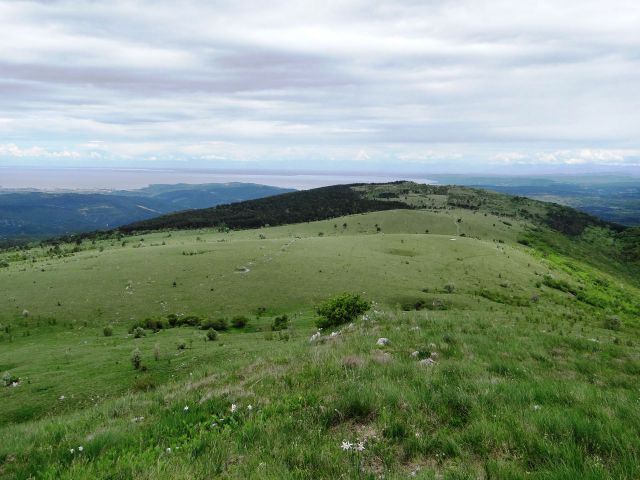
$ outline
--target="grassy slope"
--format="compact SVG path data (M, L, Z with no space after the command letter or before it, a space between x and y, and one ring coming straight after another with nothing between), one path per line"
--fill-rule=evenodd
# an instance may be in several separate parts
M636 388L640 366L637 351L638 330L633 311L640 297L636 288L581 261L530 249L515 243L525 232L526 223L464 210L428 211L399 210L366 214L313 223L225 233L208 230L149 234L128 238L126 245L104 240L68 257L50 258L37 248L0 271L3 301L0 305L0 323L12 326L0 343L0 368L24 379L19 387L2 389L0 469L7 477L84 478L204 478L214 473L233 478L352 478L352 457L338 449L342 439L368 439L361 459L368 476L387 472L387 478L401 478L415 470L420 478L496 476L500 478L637 478L640 427ZM172 329L137 340L125 334L133 320L177 311L212 316L250 313L260 306L269 309L265 317L253 320L247 331L222 333L218 342L203 342L203 332L188 328ZM314 330L311 306L318 300L342 290L361 292L378 303L375 321L363 321L324 345L310 346L307 339ZM596 306L541 283L547 273L606 302ZM286 311L294 320L285 342L267 331L271 316ZM397 305L437 299L446 311L401 312ZM602 329L603 318L624 303L622 332ZM422 368L410 352L435 350L440 356L435 367ZM146 372L134 372L128 359L134 347L141 348ZM379 336L390 337L392 344L383 350L374 345ZM101 337L105 324L114 324L114 337ZM187 340L188 350L175 350L179 338ZM240 404L241 411L229 416L231 402ZM82 456L68 452L79 445L86 447ZM54 420L37 420L48 412L58 414ZM453 294L443 291L446 284L455 285ZM211 415L224 416L223 427Z

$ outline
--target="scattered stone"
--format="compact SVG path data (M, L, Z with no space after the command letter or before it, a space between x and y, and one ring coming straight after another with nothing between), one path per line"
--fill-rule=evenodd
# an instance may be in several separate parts
M431 359L435 361L436 360L439 358L439 354L436 352L431 352L430 357Z
M322 336L321 332L317 331L319 332L317 332L311 336L310 341L310 343L314 343L318 341L321 337Z
M415 357L414 358L419 356L420 354L420 352L418 351L414 351L411 353L411 357Z
M436 362L432 359L431 358L427 358L422 360L421 360L417 363L421 366L430 366L435 365Z
M381 346L385 346L390 344L391 343L389 339L384 337L382 337L377 340L376 345Z

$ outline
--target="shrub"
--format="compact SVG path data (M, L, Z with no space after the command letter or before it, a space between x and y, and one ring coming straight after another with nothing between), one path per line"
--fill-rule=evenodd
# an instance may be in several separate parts
M14 377L11 373L7 371L2 376L2 384L6 387L10 386L13 382L16 382L20 380L16 377Z
M247 317L240 315L236 316L234 316L231 321L231 323L233 327L238 329L243 328L248 324L249 320Z
M132 352L131 357L131 361L133 366L136 370L140 369L142 362L142 356L140 350L137 348Z
M208 341L213 341L217 340L217 338L218 334L216 330L212 328L210 328L207 332L206 336Z
M145 320L136 322L130 329L128 333L134 333L137 328L140 328L150 330L154 332L158 332L158 331L168 327L168 323L165 321L160 319L146 318Z
M316 323L319 328L325 328L340 325L354 320L357 316L362 314L371 308L371 303L356 294L347 293L343 293L325 301L316 307L316 313L321 317Z
M222 318L216 319L208 319L202 322L201 327L202 330L206 330L213 329L217 331L224 331L228 330L228 324L226 319Z
M167 315L167 320L171 328L176 326L178 322L178 318L176 314L171 314Z
M455 285L451 283L447 283L449 284L444 285L444 290L445 292L450 294L454 292L455 290Z
M145 330L141 327L136 327L133 331L134 338L140 338L144 336L146 336L146 334Z
M272 323L271 328L272 331L279 331L287 329L289 325L289 320L288 316L286 314L279 316L275 317Z
M197 326L201 325L202 321L199 316L193 315L189 315L184 317L178 318L177 323L178 326L186 325L191 326Z
M109 337L113 335L113 328L109 325L108 325L103 328L103 334L105 337Z
M184 339L178 339L177 344L177 349L180 350L185 350L186 348L186 343Z
M622 329L622 322L619 317L614 315L609 315L611 316L606 317L604 321L604 328L615 331L618 331Z

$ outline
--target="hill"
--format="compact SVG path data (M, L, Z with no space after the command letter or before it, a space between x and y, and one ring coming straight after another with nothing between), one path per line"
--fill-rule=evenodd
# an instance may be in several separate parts
M607 224L564 208L479 190L399 184L348 186L357 196L349 208L363 208L370 201L395 207L312 221L233 231L217 223L205 228L114 233L0 252L0 284L4 302L0 303L0 369L9 386L0 387L0 477L13 478L402 478L635 478L639 476L640 418L637 403L640 296L636 262L622 259L639 246L634 231ZM352 292L373 303L368 312L316 334L317 304L342 292ZM217 339L207 340L209 328L217 328ZM290 212L305 212L291 203Z
M554 202L575 208L605 220L631 226L640 226L640 178L636 176L604 175L587 175L569 176L565 175L525 176L491 176L453 175L434 175L433 179L443 183L449 183L493 190L499 192L522 196L548 202Z
M83 193L63 192L55 193L20 191L0 191L0 240L27 240L35 238L44 238L88 231L111 229L121 225L176 211L207 207L215 205L263 197L285 192L290 190L255 184L230 183L194 185L181 184L171 185L155 185L142 189L130 191L115 191L107 193Z

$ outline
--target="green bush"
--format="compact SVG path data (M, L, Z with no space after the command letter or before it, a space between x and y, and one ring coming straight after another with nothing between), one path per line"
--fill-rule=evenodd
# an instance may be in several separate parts
M128 333L132 333L138 328L147 329L156 332L165 328L168 328L169 324L165 320L150 318L146 318L145 320L136 322L130 329Z
M109 337L113 335L113 328L109 325L108 325L103 328L103 334L105 337Z
M171 328L176 326L178 322L178 318L176 314L171 314L167 315L167 320Z
M362 314L371 308L371 303L356 294L347 293L343 293L325 301L316 307L316 313L321 317L316 323L319 328L325 328L340 325L355 320L357 316Z
M609 330L618 331L622 329L622 322L618 316L612 315L605 318L604 323L604 327Z
M189 316L182 317L177 319L177 326L181 326L185 325L190 326L197 326L201 325L202 321L199 316L193 315L187 315Z
M271 330L274 331L279 331L287 329L289 325L289 320L288 316L286 314L279 316L275 317L271 325Z
M141 327L136 327L133 331L134 338L140 338L144 336L146 336L146 334L145 330Z
M186 348L186 343L184 339L178 339L177 344L177 349L180 350L185 350Z
M207 340L212 341L218 340L217 339L218 334L216 330L212 328L210 328L207 332L206 337L207 335Z
M137 348L132 352L131 357L131 361L133 366L136 370L140 369L142 362L142 356L140 350Z
M202 322L200 328L203 330L208 330L212 328L218 331L224 331L228 330L228 324L226 318L220 318L216 319L208 319Z
M249 320L246 316L238 315L239 316L234 316L231 321L231 324L233 327L238 329L243 328L248 324Z

